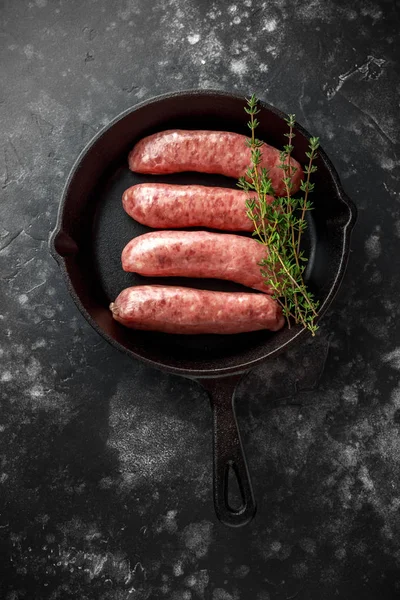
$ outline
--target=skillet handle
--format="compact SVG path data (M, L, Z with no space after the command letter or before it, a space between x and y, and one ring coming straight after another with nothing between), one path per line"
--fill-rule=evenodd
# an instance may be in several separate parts
M213 468L214 502L217 517L223 524L234 527L238 527L248 524L254 516L256 511L256 505L238 428L234 408L234 392L241 377L240 375L217 379L202 379L201 384L209 393L213 415ZM242 503L240 507L234 508L229 505L229 475L236 477Z

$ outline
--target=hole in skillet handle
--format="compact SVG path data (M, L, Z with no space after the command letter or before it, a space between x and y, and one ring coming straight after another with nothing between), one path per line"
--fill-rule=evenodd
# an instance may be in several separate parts
M256 514L256 505L249 474L237 424L234 407L234 392L243 374L226 377L216 378L198 379L199 383L208 391L213 415L213 480L214 504L217 517L225 525L233 527L240 527L248 524ZM239 506L236 505L239 499Z
M240 512L245 504L244 491L239 478L239 471L237 465L232 461L228 461L225 472L225 502L231 512Z

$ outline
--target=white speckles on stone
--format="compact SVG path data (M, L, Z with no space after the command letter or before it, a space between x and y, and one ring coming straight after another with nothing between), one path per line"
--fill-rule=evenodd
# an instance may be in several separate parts
M228 13L234 15L232 14L236 14L238 9L237 6L238 5L233 4L228 7Z
M109 26L106 27L106 31L110 31L114 30L117 26L117 23L115 22L110 22Z
M196 45L192 55L192 61L194 65L214 64L218 64L221 60L223 53L223 44L217 36L215 32L213 30L208 34Z
M399 408L400 408L400 385L396 387L395 387L392 392L391 395L391 401L393 405L396 409Z
M147 403L148 398L145 390L133 392L140 395L140 402L129 400L128 381L120 378L115 392L110 403L110 415L109 419L110 431L107 444L116 452L121 476L119 484L122 489L130 491L137 488L147 481L162 482L171 477L171 470L181 471L181 458L184 454L187 462L197 459L198 449L192 440L196 438L197 431L195 423L180 418L171 411L155 411L151 408L152 402ZM175 513L171 512L166 519L171 521L170 525L175 528L174 519ZM158 396L164 392L161 387L158 391ZM165 520L161 525L165 527L169 525Z
M388 186L386 182L383 182L383 186L386 191L387 192L388 192L390 196L395 197L395 198L400 195L400 191L396 191L391 187Z
M230 50L231 54L236 55L236 56L241 54L247 50L249 49L246 45L242 45L238 40L234 40L231 44L230 46Z
M202 558L207 555L209 546L212 540L213 523L206 521L202 521L198 523L193 523L187 526L182 533L183 541L187 549L194 553L197 558Z
M191 34L187 36L187 41L188 39L189 44L193 45L197 44L200 40L200 34L196 33L195 34Z
M384 355L382 360L386 363L390 363L390 366L395 369L400 371L400 347L397 348L391 352Z
M38 360L31 356L28 366L26 367L26 371L29 377L33 379L35 379L38 375L41 372L42 368Z
M213 590L212 600L234 600L232 595L228 592L222 588L217 588Z
M18 301L21 306L25 305L28 301L29 299L27 295L26 294L22 294L18 296Z
M347 554L346 549L342 547L340 548L338 548L335 552L335 557L339 560L341 561L344 560Z
M41 311L44 317L48 319L51 319L55 317L56 313L56 311L50 306L45 306Z
M354 478L349 475L343 476L343 478L338 487L338 491L339 497L344 508L349 508L352 498L352 489L354 485Z
M273 45L267 45L265 49L265 50L269 55L270 53L272 57L275 58L279 55L278 54L277 46Z
M10 371L4 371L6 372L2 373L0 380L3 382L8 382L12 380L13 379L12 375Z
M370 4L367 4L361 8L361 15L371 17L374 22L378 20L382 17L382 11L378 6Z
M367 239L365 243L365 248L368 258L371 260L377 259L381 253L381 245L379 236L376 234L371 234Z
M304 577L307 574L308 570L306 563L302 562L300 563L295 563L292 568L293 576L299 579L300 579Z
M61 104L48 95L46 92L41 92L38 99L29 103L28 107L34 115L37 115L47 126L51 128L52 141L56 148L66 142L62 136L65 126L69 118L70 111L65 105ZM43 168L43 160L37 165ZM41 159L38 154L38 160L42 160Z
M185 580L185 584L189 587L194 587L197 581L195 576L193 575L189 575Z
M233 19L233 21L232 21L234 25L239 25L241 23L241 19L237 14Z
M203 569L199 571L191 574L185 578L184 583L186 587L193 589L194 593L196 594L196 598L203 599L205 598L205 590L209 583L209 575L207 569Z
M316 542L311 538L303 538L300 542L300 546L306 553L311 555L315 554L316 550Z
M346 18L350 21L357 19L358 15L356 11L352 9L348 8L347 10L346 8L345 14Z
M379 434L376 438L376 446L383 460L391 461L393 463L400 463L400 439L397 427L395 428L387 427L387 429ZM400 408L400 386L394 389L391 396L393 405L393 409Z
M363 325L368 332L376 338L379 339L384 340L388 338L389 330L388 326L382 318L374 315L365 315L363 318Z
M271 32L275 31L277 27L277 20L274 18L270 18L272 19L267 19L264 21L263 28L262 28L264 31Z
M273 541L270 547L272 552L277 553L281 550L282 546L281 542L277 541Z
M374 489L374 485L372 480L369 474L368 470L366 466L362 466L359 471L358 476L359 479L362 483L364 487L367 491L371 491Z
M352 446L346 445L340 452L338 457L341 464L347 467L353 467L357 465L359 454L358 449Z
M126 21L133 15L135 14L136 15L140 14L140 7L137 2L130 0L128 0L127 3L126 8L117 12L118 16L121 20ZM134 23L131 21L129 21L128 25L132 25Z
M127 49L127 48L129 45L129 44L128 40L124 39L121 39L118 44L118 48Z
M247 577L250 572L250 567L247 565L244 564L239 566L235 569L234 574L235 577L243 579L243 578Z
M234 74L239 76L242 77L247 74L248 68L247 63L245 58L241 58L243 59L234 59L232 60L230 65L230 69Z
M345 404L349 406L353 406L357 405L358 401L358 390L356 385L346 385L343 390L342 395L343 400Z
M173 567L173 575L174 573L175 577L179 577L183 575L184 573L183 566L181 561L178 561Z
M176 532L178 528L178 526L176 522L177 510L169 510L163 519L162 525L162 529L160 530L164 530L171 534Z
M29 391L29 395L34 399L42 398L44 396L44 392L45 393L42 385L36 384L38 385L34 385Z
M324 22L330 22L333 17L333 10L331 5L320 0L310 0L310 2L305 3L299 6L297 13L300 18L306 21L314 20L318 19Z
M145 87L141 87L135 94L135 96L139 99L140 99L147 95L147 88Z
M33 46L29 44L24 47L24 53L28 60L30 60L33 58L34 54Z
M255 600L271 600L271 598L270 594L266 591L262 591L258 592L255 598Z
M40 51L36 51L32 45L30 44L26 44L28 45L24 46L23 51L24 54L28 60L32 60L34 58L43 59L43 53Z
M268 72L269 68L267 64L261 62L258 68L260 72L264 73Z
M389 157L382 157L381 161L381 165L384 170L391 171L396 167L398 163L391 158Z
M394 512L396 512L399 510L400 506L400 498L393 498L390 505L390 510Z

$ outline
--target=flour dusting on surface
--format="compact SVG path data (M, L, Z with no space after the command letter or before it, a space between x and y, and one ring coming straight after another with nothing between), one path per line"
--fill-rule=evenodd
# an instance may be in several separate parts
M2 390L0 480L3 496L18 506L18 520L10 519L6 508L0 511L0 531L11 551L12 562L3 565L15 583L12 597L31 598L27 582L35 582L38 596L92 598L107 600L248 600L308 599L347 596L350 584L356 598L399 597L400 537L400 400L399 301L397 256L400 228L398 177L400 128L396 82L397 21L392 2L383 7L373 0L352 3L248 0L223 2L122 0L114 8L104 0L96 0L96 11L73 3L30 0L26 3L5 2L3 23L16 24L3 46L7 85L0 90L0 107L7 116L0 132L0 267L4 300L1 310L0 377ZM212 421L207 395L196 382L159 372L132 361L100 339L78 312L48 251L48 235L54 225L65 179L78 153L103 124L136 103L156 94L190 88L214 88L256 95L287 112L295 112L312 134L319 135L349 195L360 209L346 277L315 338L255 368L237 387L236 410L259 508L255 521L240 531L222 527L214 515L212 497Z
M381 248L380 237L376 234L371 234L365 242L365 248L368 256L370 260L376 259L380 256L381 252Z
M390 366L395 369L400 371L400 346L392 351L386 354L382 357L383 362L388 363L390 363Z
M191 552L198 558L206 556L209 547L212 541L213 524L207 521L203 521L198 523L192 523L185 528L182 533L182 539L187 549Z
M193 45L197 44L200 40L200 34L190 34L192 35L188 35L187 39L188 39L189 44Z
M240 76L244 76L247 72L248 66L245 58L241 58L243 59L236 59L231 61L230 70L236 75Z
M398 164L398 162L389 157L382 157L381 162L381 164L382 168L388 171L392 171Z
M272 32L276 30L277 26L277 20L273 18L272 19L268 19L264 21L263 27L263 31L264 30L268 32Z
M168 476L168 470L171 463L179 457L185 446L185 438L190 435L186 424L171 416L165 416L160 422L160 415L153 415L147 411L134 406L130 406L117 396L113 403L113 409L110 419L111 433L108 446L118 451L120 459L124 485L130 488L135 487L148 478L154 481L161 481Z

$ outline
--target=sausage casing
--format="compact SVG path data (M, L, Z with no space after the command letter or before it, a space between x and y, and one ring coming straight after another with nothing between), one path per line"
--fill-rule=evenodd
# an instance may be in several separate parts
M260 269L260 261L266 257L266 248L255 240L244 236L224 233L216 233L201 231L158 231L144 234L133 239L126 245L122 253L122 266L125 271L132 272L147 276L166 277L174 276L179 277L208 278L220 279L232 281L270 294L272 290L265 285Z
M128 159L129 167L132 171L145 174L165 174L189 171L220 174L237 179L245 174L251 163L251 153L246 136L232 132L201 130L180 130L176 129L159 132L141 139L134 147L130 153ZM285 195L285 187L283 182L284 172L279 166L281 159L279 150L263 142L261 147L262 159L260 167L267 169L272 182L272 186L276 194ZM291 157L291 165L297 169L292 175L292 194L298 191L303 173L299 163Z
M114 318L125 326L136 329L159 331L167 333L184 334L231 334L266 329L276 331L283 327L284 321L280 307L270 296L253 293L219 292L172 286L161 286L156 285L131 287L123 290L110 306Z
M253 223L246 214L246 200L249 196L244 191L235 189L197 185L176 185L161 183L145 183L134 185L125 191L122 198L123 206L126 212L137 221L147 226L158 229L164 229L194 227L200 226L215 229L230 231L253 231L254 227ZM273 198L271 195L268 199L272 202Z

